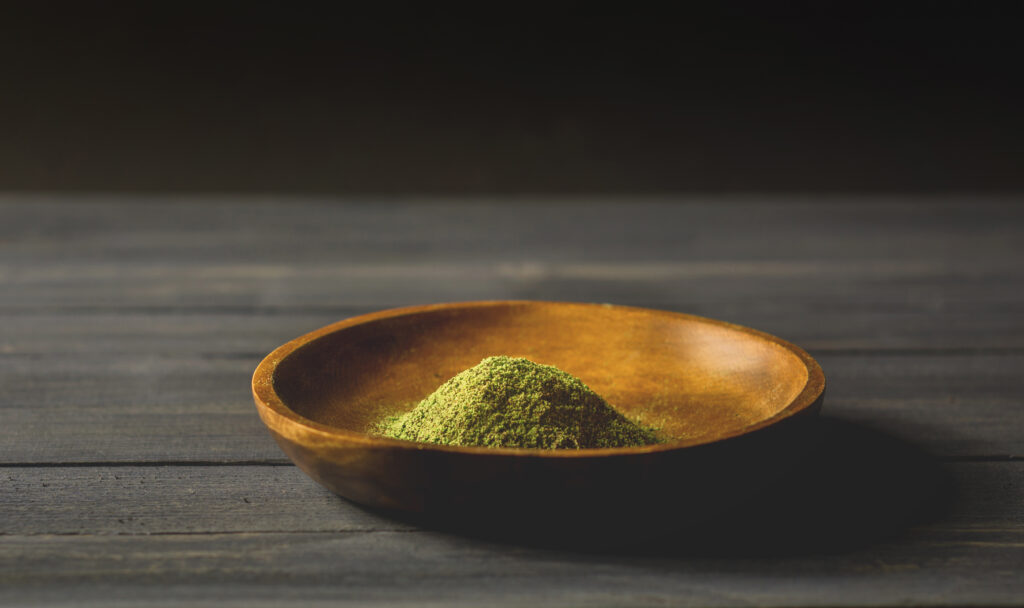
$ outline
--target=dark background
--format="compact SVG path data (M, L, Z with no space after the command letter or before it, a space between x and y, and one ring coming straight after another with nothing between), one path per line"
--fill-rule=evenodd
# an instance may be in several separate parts
M843 10L811 3L730 3L686 8L673 16L625 4L609 12L581 3L495 5L471 10L389 3L372 10L212 3L94 4L5 7L0 22L0 190L408 193L912 192L1015 191L1024 186L1024 100L1020 77L1024 45L1018 22L1001 4L855 5Z

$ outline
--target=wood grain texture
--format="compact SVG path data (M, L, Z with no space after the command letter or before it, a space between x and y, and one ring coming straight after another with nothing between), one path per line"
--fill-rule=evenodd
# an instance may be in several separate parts
M684 261L730 261L737 268L757 268L767 260L803 261L802 269L824 261L871 260L898 270L908 259L935 268L961 261L989 260L1021 253L1021 198L859 198L827 197L667 199L635 198L544 199L356 199L148 197L54 197L8 194L0 198L0 236L9 255L3 263L70 261L64 254L74 250L78 263L121 262L132 268L167 261L170 252L177 263L218 260L226 264L239 264L335 262L407 265L441 261L513 263L537 259L561 262L641 262L667 264ZM970 271L975 276L990 274L997 268L981 266Z
M383 202L338 204L307 200L202 203L154 198L149 205L121 204L100 198L67 205L47 199L9 199L0 208L5 229L0 245L1 310L10 311L85 309L262 310L372 308L468 299L544 299L610 302L672 309L745 323L796 340L840 340L844 346L1024 347L1024 326L1016 312L1024 303L1024 271L1020 267L1022 227L1020 205L973 200L969 205L852 200L789 202L767 205L738 201L603 201L591 204L550 201Z
M273 532L350 532L380 530L407 530L411 527L355 507L318 486L293 466L171 466L149 467L132 466L20 467L0 469L4 489L0 506L0 535L63 534L139 534Z
M52 310L43 305L22 310L0 310L0 355L88 354L95 356L135 354L139 355L258 356L297 336L336 321L383 308L372 306L334 306L295 308L260 307L216 310L184 307L149 310L64 309ZM814 351L895 351L906 350L1001 351L1012 350L1024 352L1024 340L1018 341L1016 309L943 312L915 311L901 305L886 305L875 310L855 309L851 303L811 304L794 312L769 299L743 299L732 302L690 305L658 305L641 301L639 305L721 319L772 333Z
M97 605L738 605L1016 605L1024 595L1022 511L1024 421L1019 414L1024 385L1024 206L1022 197L705 199L335 200L306 198L88 197L0 194L0 464L0 565L0 604ZM435 531L360 509L328 493L291 466L257 419L248 386L259 358L284 341L342 318L392 306L474 298L522 298L612 302L673 310L736 322L775 334L810 350L827 372L827 448L751 504L735 506L735 525L756 538L735 546L723 535L720 553L589 553L504 544Z
M6 289L0 295L0 309L26 311L58 307L120 309L282 309L309 307L331 310L350 308L375 309L423 303L489 299L566 300L670 308L753 325L764 318L787 316L790 324L770 329L784 334L794 318L807 318L806 336L821 327L849 320L855 325L844 335L862 344L872 338L882 343L906 344L915 336L925 345L986 347L1001 346L1023 347L1024 327L1013 313L1024 305L1024 280L1010 270L987 277L962 276L954 272L909 271L892 275L886 270L858 272L822 263L820 270L770 277L764 263L755 263L742 274L714 268L691 278L675 276L644 278L643 269L626 265L604 278L550 275L544 264L507 273L500 268L454 263L442 266L418 264L396 272L386 266L370 264L351 269L351 275L332 262L282 266L268 270L242 265L226 267L202 261L189 265L177 262L133 268L111 263L102 268L80 263L61 263L49 268L37 264L23 269L24 277L5 276ZM931 335L935 327L948 327L948 333ZM883 328L874 328L869 322L882 320ZM820 309L826 316L819 320L814 317ZM836 336L834 328L823 335ZM897 332L888 338L885 329Z
M209 461L286 461L257 418L248 383L262 353L235 357L140 354L87 357L74 354L58 356L0 356L0 462ZM905 353L871 355L815 352L830 382L824 414L872 424L920 444L939 456L953 458L1021 456L1024 452L1024 423L1018 413L1019 396L1024 390L1024 379L1020 375L1024 354Z
M1024 589L1018 566L1024 554L1021 534L968 532L942 537L919 537L862 552L826 558L815 556L779 559L638 557L543 551L482 543L439 534L383 531L350 533L120 536L100 537L4 537L0 550L0 600L13 604L36 602L83 605L367 605L600 605L680 605L849 606L909 603L917 605L1015 605Z
M412 525L368 511L328 492L294 466L256 465L190 466L126 466L0 467L3 491L0 503L0 537L35 535L127 535L229 533L339 533L414 530ZM1024 500L1024 462L952 463L947 468L956 497L942 519L917 526L935 538L955 538L962 531L1024 534L1024 524L1018 508ZM786 502L801 501L801 497L775 497ZM837 491L823 483L816 492Z

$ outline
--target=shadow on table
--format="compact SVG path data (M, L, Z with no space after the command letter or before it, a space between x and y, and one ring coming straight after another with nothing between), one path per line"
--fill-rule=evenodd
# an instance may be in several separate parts
M536 522L515 528L485 512L477 518L462 516L459 521L415 520L416 525L490 540L521 545L589 551L661 555L776 556L843 552L873 544L913 524L940 517L945 512L951 493L947 473L936 460L920 450L889 435L852 423L824 417L813 422L807 432L817 439L791 469L742 502L721 506L710 519L680 523L671 506L644 513L642 519L607 518L599 527L573 531Z
M822 418L815 422L822 440L795 468L742 504L725 511L694 534L679 533L671 540L692 552L719 555L789 555L844 552L876 543L910 526L939 518L946 512L952 495L951 483L945 469L931 456L906 442L860 425L829 418ZM642 547L655 553L671 548L665 543L651 543Z

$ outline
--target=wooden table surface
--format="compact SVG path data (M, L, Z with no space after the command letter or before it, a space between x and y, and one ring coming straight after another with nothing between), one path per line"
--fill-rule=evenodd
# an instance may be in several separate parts
M1003 605L1024 603L1024 209L1015 198L804 197L776 198L425 200L7 195L0 201L0 603L70 605L652 605ZM763 329L807 348L824 367L829 383L820 431L829 439L785 480L724 516L731 524L711 528L712 543L657 543L628 550L585 551L499 542L429 530L362 510L318 487L287 460L260 424L250 397L249 378L261 356L292 337L347 316L394 306L444 301L509 298L612 302L696 313Z

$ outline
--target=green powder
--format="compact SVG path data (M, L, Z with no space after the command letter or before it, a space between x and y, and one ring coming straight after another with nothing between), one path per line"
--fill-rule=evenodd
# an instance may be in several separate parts
M500 356L485 358L480 364L453 377L406 414L384 420L378 430L384 437L447 445L553 449L560 448L598 448L639 446L658 442L653 432L634 423L615 410L577 378L553 366L537 364L527 359Z

